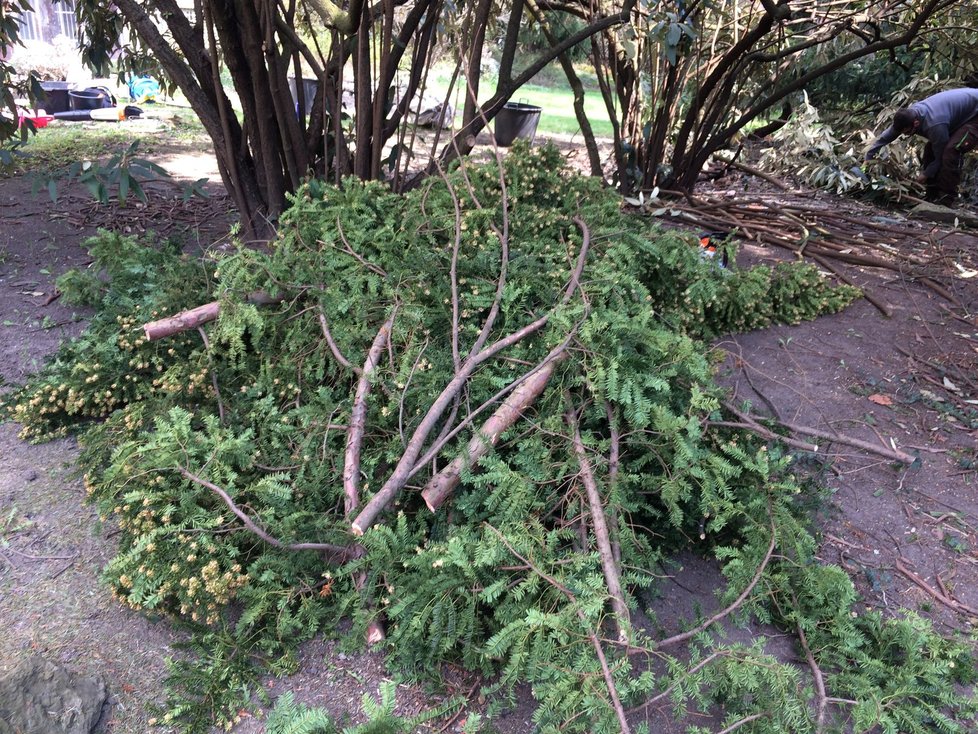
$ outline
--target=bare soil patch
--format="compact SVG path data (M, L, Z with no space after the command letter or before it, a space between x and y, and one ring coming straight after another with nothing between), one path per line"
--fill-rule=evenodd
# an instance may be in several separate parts
M737 405L750 404L750 414L835 437L789 432L795 439L819 446L798 467L829 488L820 508L823 560L846 567L862 592L861 608L914 609L949 631L969 631L978 613L978 303L978 236L971 232L907 221L899 213L878 211L824 194L778 192L769 189L740 190L735 196L767 196L774 206L800 198L834 212L843 209L864 217L883 216L908 234L892 239L896 250L930 259L932 276L951 298L904 274L872 267L845 265L845 275L887 301L893 314L887 319L867 300L819 321L729 337L715 345L728 354L718 373ZM18 440L16 425L0 425L0 630L0 670L24 654L37 651L83 670L102 673L110 683L112 707L103 728L109 732L145 733L175 635L167 621L147 619L120 606L98 582L99 570L113 554L112 532L83 501L83 487L74 473L75 445L70 439L32 447ZM218 195L206 201L153 200L145 207L96 206L79 192L71 191L53 206L46 197L32 197L27 177L0 178L0 375L7 384L23 381L65 339L82 329L86 314L63 304L55 297L54 280L66 270L88 262L82 242L100 226L138 232L151 228L184 237L201 251L220 240L227 202ZM302 648L302 671L288 679L268 682L272 695L292 689L300 701L328 707L338 717L357 718L363 692L374 694L387 675L379 653L343 653L334 643L317 641ZM677 628L684 617L716 608L713 593L720 580L711 567L691 559L674 575L675 593L664 593L658 612L660 623ZM455 694L475 699L480 681L460 671L446 671L445 689L434 691L400 685L397 698L404 713L417 713ZM918 456L910 469L845 442L849 438ZM741 248L741 265L785 259L785 251L748 244ZM526 700L512 714L495 723L502 732L528 731ZM668 725L668 710L639 713L658 732ZM464 716L451 711L431 728L458 731ZM246 713L236 732L261 732L261 720ZM180 156L186 153L176 148L159 153Z

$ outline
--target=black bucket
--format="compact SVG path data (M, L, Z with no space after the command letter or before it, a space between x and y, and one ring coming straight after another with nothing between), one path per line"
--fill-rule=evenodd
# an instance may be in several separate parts
M97 89L92 88L83 90L68 90L69 103L72 110L91 110L111 106L111 97L107 92Z
M70 109L69 91L70 83L62 81L41 81L40 86L42 90L42 94L37 101L37 107L43 109L50 114L66 111Z
M496 144L500 146L510 146L517 138L529 140L532 145L542 111L541 107L524 103L511 103L505 104L494 119L494 136Z
M314 78L303 78L301 81L304 100L304 113L307 118L311 115L319 83L318 79ZM297 86L295 77L289 77L288 82L296 110L297 117L299 113Z

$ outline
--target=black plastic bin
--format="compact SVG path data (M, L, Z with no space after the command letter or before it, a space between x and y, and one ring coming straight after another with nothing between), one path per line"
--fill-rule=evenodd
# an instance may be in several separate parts
M496 144L500 146L510 146L517 138L529 140L532 145L542 111L541 107L524 103L515 103L511 102L505 104L494 119L494 136Z
M42 90L42 94L37 101L37 107L43 109L49 114L67 111L70 109L69 91L71 85L67 82L61 81L41 81L40 86Z
M303 78L301 81L304 100L304 113L306 117L310 116L312 112L313 106L318 89L319 83L318 79L312 78ZM297 116L299 112L298 105L298 97L296 79L293 77L289 77L288 82L296 110Z
M92 88L82 90L69 90L68 94L71 110L91 110L111 106L111 97L108 92Z

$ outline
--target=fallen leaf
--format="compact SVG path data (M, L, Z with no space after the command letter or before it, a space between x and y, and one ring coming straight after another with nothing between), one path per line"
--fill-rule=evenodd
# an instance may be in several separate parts
M959 273L958 277L965 279L970 279L978 276L978 271L970 269L963 267L960 263L954 262L953 265L957 269Z
M872 402L879 405L886 406L891 406L893 403L892 399L889 396L881 394L874 394L867 397Z
M951 381L945 376L943 379L943 384L945 388L953 392L961 392L960 388Z

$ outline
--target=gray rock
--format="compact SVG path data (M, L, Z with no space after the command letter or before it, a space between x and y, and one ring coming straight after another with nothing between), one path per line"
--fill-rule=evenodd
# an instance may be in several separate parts
M959 208L955 208L927 202L923 202L910 210L908 217L914 219L951 224L973 228L978 228L978 217L972 212Z
M16 732L26 734L91 734L99 722L107 696L106 682L100 677L73 674L54 662L35 656L24 659L10 671L0 673L0 734Z

